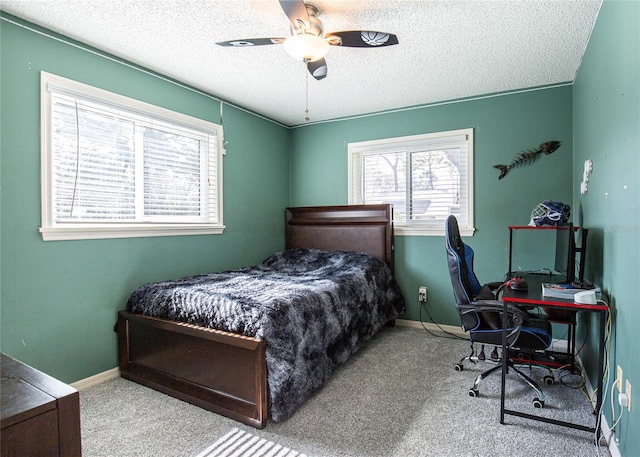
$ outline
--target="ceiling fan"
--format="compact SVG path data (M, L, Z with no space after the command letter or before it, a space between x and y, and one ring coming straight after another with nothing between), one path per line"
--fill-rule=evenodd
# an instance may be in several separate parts
M332 32L325 33L323 24L318 17L319 13L317 8L300 0L279 0L280 5L291 22L291 36L287 37L240 39L215 43L221 46L242 47L282 44L287 52L295 58L306 63L309 72L315 79L320 80L327 76L327 65L324 57L328 52L331 46L339 46L363 48L389 46L398 44L398 38L393 34L382 32L365 30Z

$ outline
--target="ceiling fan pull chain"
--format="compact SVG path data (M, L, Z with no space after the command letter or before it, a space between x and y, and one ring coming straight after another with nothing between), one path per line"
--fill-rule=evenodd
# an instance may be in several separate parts
M309 63L308 59L305 63L306 67L307 67L305 73L305 91L306 99L305 116L305 120L306 122L310 121L309 114L309 86L308 82L309 78L309 74L308 67Z

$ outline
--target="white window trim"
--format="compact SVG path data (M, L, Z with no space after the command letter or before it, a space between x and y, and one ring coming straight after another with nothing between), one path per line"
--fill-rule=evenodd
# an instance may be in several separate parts
M412 142L428 140L443 137L449 137L461 135L466 135L470 145L467 152L468 165L467 170L468 200L470 208L468 218L469 222L467 227L460 227L461 236L473 236L475 232L474 219L474 210L475 206L474 197L473 167L474 163L474 147L473 128L449 131L366 141L348 144L348 204L358 204L362 203L356 195L354 176L355 169L358 165L354 163L356 151L364 148L379 149L386 145L396 145L403 142ZM405 224L394 221L394 234L402 236L441 236L445 235L444 221L440 229L433 226L421 226L417 224Z
M223 223L223 201L222 197L223 183L223 131L222 126L100 89L45 72L41 72L41 224L39 230L44 241L169 236L222 234L225 227ZM216 223L107 223L93 224L68 222L59 224L54 220L53 203L53 186L51 181L52 157L50 152L52 127L51 90L72 95L76 95L132 110L164 119L172 123L184 124L191 127L195 126L207 131L215 130L217 146L216 160L217 186Z

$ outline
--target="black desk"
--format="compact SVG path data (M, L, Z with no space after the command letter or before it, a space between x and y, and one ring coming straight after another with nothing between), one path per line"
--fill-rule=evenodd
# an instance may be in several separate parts
M504 415L511 415L545 422L590 432L600 435L599 416L601 412L603 382L606 322L609 306L599 303L593 305L576 303L572 300L548 297L542 296L542 283L560 282L556 276L530 274L523 276L529 286L527 291L515 291L505 288L502 298L504 303L503 324L502 353L501 408L500 423L504 425ZM596 393L596 415L594 427L587 427L583 425L548 418L507 409L505 407L505 382L508 369L507 362L508 357L506 324L507 316L507 303L522 304L566 310L593 312L599 313L600 319L599 331L598 382Z

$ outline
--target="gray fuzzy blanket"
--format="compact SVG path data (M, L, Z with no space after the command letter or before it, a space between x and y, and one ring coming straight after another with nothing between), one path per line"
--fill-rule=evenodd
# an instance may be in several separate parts
M308 398L327 381L336 367L343 363L388 322L404 314L405 302L399 287L387 265L381 259L361 253L349 251L328 252L318 250L296 249L274 254L259 265L221 273L207 274L143 285L130 296L127 306L129 311L228 331L265 339L269 393L269 409L271 417L276 422L286 419Z

